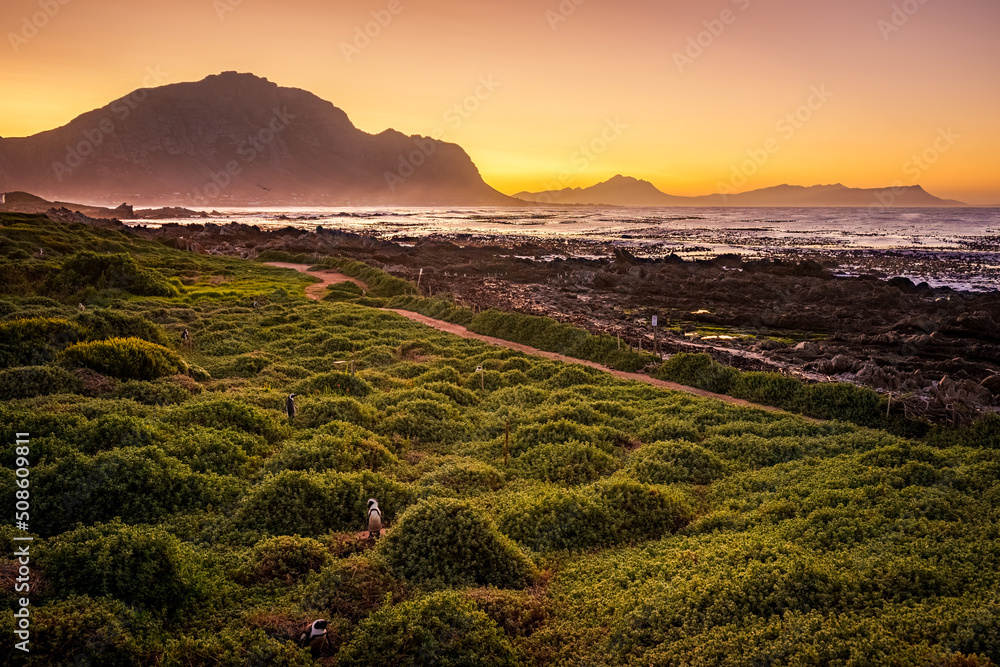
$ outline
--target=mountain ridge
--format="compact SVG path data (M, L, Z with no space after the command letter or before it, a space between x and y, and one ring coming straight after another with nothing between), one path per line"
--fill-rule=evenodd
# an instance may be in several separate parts
M518 202L487 185L469 156L460 146L417 135L409 136L391 129L373 135L356 128L343 110L305 90L282 87L256 75L225 72L196 81L142 89L78 116L65 125L27 137L0 139L0 191L27 191L51 200L93 201L97 196L103 200L214 206L239 205L436 205L510 205Z
M586 188L568 188L538 192L519 192L513 197L538 203L573 205L731 207L863 207L867 206L888 207L958 207L967 205L959 201L942 199L930 194L919 185L868 189L850 188L841 184L802 186L784 184L736 194L717 194L698 196L681 196L664 193L648 181L618 174L610 179Z

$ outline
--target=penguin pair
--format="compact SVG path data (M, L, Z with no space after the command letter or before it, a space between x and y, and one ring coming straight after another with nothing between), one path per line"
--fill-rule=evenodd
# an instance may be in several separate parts
M315 621L305 628L299 639L299 648L309 648L314 659L320 657L327 640L327 622L324 618Z
M382 527L382 514L379 508L377 500L373 499L368 499L367 527L369 534L369 538L374 540L379 538Z

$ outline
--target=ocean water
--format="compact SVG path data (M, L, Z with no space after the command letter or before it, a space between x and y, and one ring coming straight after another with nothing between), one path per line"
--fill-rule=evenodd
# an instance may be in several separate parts
M631 208L609 207L456 208L240 208L215 211L209 220L148 221L141 224L217 222L239 222L264 228L299 227L310 231L320 226L400 240L432 236L461 240L471 238L487 240L547 240L564 244L554 245L553 255L576 255L605 254L608 242L628 249L637 255L651 257L676 254L686 258L705 258L733 252L746 257L827 257L838 263L838 271L844 274L904 275L918 282L976 291L1000 290L1000 208L905 209L871 208Z

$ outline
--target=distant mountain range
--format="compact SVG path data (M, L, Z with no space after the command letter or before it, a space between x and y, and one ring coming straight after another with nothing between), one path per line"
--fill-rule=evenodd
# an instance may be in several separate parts
M609 180L587 188L570 188L540 192L520 192L514 197L527 201L551 204L578 205L641 206L752 207L866 207L876 205L900 207L941 207L964 206L962 202L941 199L930 194L918 185L895 188L873 189L850 188L840 184L807 187L783 185L730 195L717 194L691 197L666 194L647 181L619 175Z
M255 75L227 72L196 82L141 89L102 108L81 115L62 127L24 138L0 138L0 192L27 191L47 199L92 202L125 201L164 205L506 205L520 203L488 186L463 148L427 137L405 135L391 129L374 136L357 129L342 110L306 91L281 87Z
M23 138L0 138L0 192L29 192L46 200L103 203L126 201L147 206L323 206L364 205L523 206L527 203L634 206L896 206L900 207L961 206L961 202L938 199L917 186L864 191L839 185L803 187L785 185L727 196L684 197L665 194L648 182L620 175L590 188L521 193L511 198L486 185L469 155L460 146L421 136L408 136L390 129L374 136L357 129L342 110L304 90L282 87L251 74L225 72L199 81L138 90L97 110L83 114L62 127ZM21 205L42 205L19 197Z

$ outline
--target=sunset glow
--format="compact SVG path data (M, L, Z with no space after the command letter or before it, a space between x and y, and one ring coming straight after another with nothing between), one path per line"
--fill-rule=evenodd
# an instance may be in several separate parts
M1000 204L1000 40L1000 4L993 0L844 0L834 3L769 0L656 1L648 0L363 0L358 2L229 0L7 0L0 8L5 43L0 48L0 136L25 136L60 126L137 88L199 79L224 70L251 72L284 86L304 88L342 108L359 128L374 134L390 127L405 133L437 136L462 146L477 164L486 182L505 193L590 185L619 173L649 180L666 193L682 195L710 194L727 185L741 191L781 184L839 183L863 188L918 184L938 196L979 204Z

